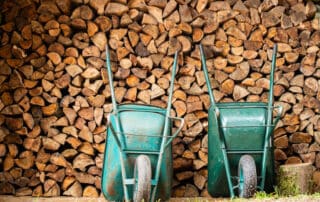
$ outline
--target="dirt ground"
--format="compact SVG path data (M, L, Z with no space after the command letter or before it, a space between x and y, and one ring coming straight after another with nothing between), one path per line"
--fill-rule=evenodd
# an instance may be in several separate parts
M275 199L275 198L250 199L243 199L235 198L237 199L221 198L173 198L168 202L229 202L227 201L234 202L240 202L244 201L255 202L271 201L284 202L318 202L320 201L320 197L308 196L296 196L298 197L279 198ZM72 197L52 197L48 198L42 197L22 197L4 196L0 196L0 202L106 202L108 201L103 198L94 198L78 197L80 198Z

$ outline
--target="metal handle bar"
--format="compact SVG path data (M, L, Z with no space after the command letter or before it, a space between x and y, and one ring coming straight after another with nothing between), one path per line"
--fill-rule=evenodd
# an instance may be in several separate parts
M110 89L111 97L113 108L116 112L117 110L117 103L115 97L113 82L113 78L112 74L110 56L108 44L106 44L106 64L108 75ZM171 81L169 89L168 103L167 106L167 113L170 113L172 97L174 85L174 81L176 73L177 61L178 55L178 51L176 51L174 57L174 63L172 67L172 72Z
M212 87L210 86L212 86L210 81L209 76L208 70L206 64L206 60L203 49L201 44L199 45L201 60L201 62L205 77L207 87L210 100L212 107L213 105L215 109L217 114L219 114L219 110L216 106L216 105L215 101L214 96L211 89Z
M262 124L264 125L238 125L224 126L219 126L219 128L242 128L246 127L250 128L255 127L273 127L276 125L272 124L268 125L266 124Z
M106 64L108 76L110 89L112 105L113 106L113 110L117 111L117 104L116 102L114 89L113 82L113 78L112 73L113 75L111 68L110 56L109 49L108 45L106 45Z
M166 115L160 112L157 112L152 109L118 109L118 111L116 112L123 112L127 111L138 112L148 112L160 114L164 116ZM116 114L118 113L112 111L111 114L116 115L118 115Z
M236 128L240 127L238 128L245 127L274 127L277 123L280 118L281 114L282 114L283 108L280 104L279 106L270 107L273 109L277 109L277 113L278 112L275 119L273 120L273 124L269 123L271 124L255 125L239 125L223 126L218 126L221 128ZM258 108L258 106L254 107L256 106L249 106L245 108ZM231 108L238 109L236 108L240 108L242 107L237 107L231 106L233 107L230 107ZM270 108L267 106L260 106L264 108ZM229 107L228 107L227 107L224 108L230 108ZM222 108L221 106L220 109ZM218 115L217 117L219 117Z
M151 135L137 134L122 132L116 132L115 130L112 125L109 125L107 126L113 128L112 130L114 131L113 133L120 135L130 136L145 137L155 138L159 138L163 137L163 136L159 134L160 135ZM168 136L170 135L166 136L167 137L175 137L173 136Z
M261 106L257 105L255 106L219 106L220 109L236 109L251 108L262 108L273 109L281 107L279 106L270 106L272 107L266 106Z
M168 118L177 120L181 121L179 128L177 129L173 135L169 136L168 135L164 137L163 135L147 135L149 136L144 135L128 133L121 132L117 132L114 128L110 120L111 120L110 117L111 114L108 114L107 121L107 127L110 127L112 134L114 137L119 148L122 149L123 149L121 145L119 137L118 138L117 134L121 135L134 136L143 136L153 138L168 138L167 142L165 144L165 149L179 133L183 127L184 125L184 119L179 117L168 117Z
M219 116L219 110L216 105L215 101L214 96L211 89L211 82L210 82L208 70L206 64L206 59L204 53L203 48L201 44L199 44L200 54L201 58L201 62L204 73L210 99L211 105L215 108L217 116ZM274 72L276 65L277 46L276 42L274 45L273 51L271 68L270 77L270 81L269 92L268 103L269 107L271 107L273 103L273 88L274 76ZM270 120L270 118L267 119Z
M274 75L274 71L276 67L276 63L277 49L277 44L275 43L274 45L272 59L271 69L270 78L269 94L268 103L268 109L267 120L267 124L270 125L272 121L272 113L271 108L273 104L273 97L274 99L273 92ZM272 128L267 127L267 133L265 134L272 134L268 131ZM282 113L282 109L280 109L281 111ZM276 120L278 120L277 118Z

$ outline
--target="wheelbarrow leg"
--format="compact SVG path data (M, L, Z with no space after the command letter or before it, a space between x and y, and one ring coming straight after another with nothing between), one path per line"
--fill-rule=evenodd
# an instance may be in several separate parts
M122 132L121 131L121 124L118 115L117 116L118 111L117 106L114 89L113 82L111 67L109 49L107 44L106 46L106 63L109 80L110 89L111 97L113 108L113 112L115 113L115 117L116 131ZM119 139L117 138L119 145L118 145L120 150L119 159L120 157L121 172L122 178L123 188L125 199L125 201L130 201L129 199L129 195L126 183L127 176L126 175L126 171L124 163L127 161L127 157L123 150L124 147L125 149L126 141L124 140L124 136L121 136ZM113 136L117 136L116 132Z
M169 93L168 102L166 110L166 114L161 144L159 153L158 160L156 166L154 181L155 186L153 187L151 201L155 201L156 193L160 176L161 165L164 152L166 145L166 144L168 137L168 130L172 130L169 128L170 120L170 112L172 104L172 98L174 87L174 83L176 72L177 65L178 61L178 51L176 51L174 57L174 62L172 67L171 80L171 81L169 89Z
M222 145L223 144L222 150L223 158L225 166L226 175L228 184L228 186L230 193L230 197L233 198L235 197L232 181L232 179L230 169L229 161L227 155L225 145L223 141Z
M231 174L229 161L228 159L226 145L224 137L218 129L217 131L220 141L220 146L222 153L225 170L227 179L228 186L230 194L230 197L233 198L235 197L234 189L232 181L232 177ZM217 110L215 112L214 120L217 124L217 125L219 124L219 120L220 112ZM215 108L217 109L219 108Z
M126 175L126 171L124 163L125 162L127 161L127 157L124 151L123 150L123 146L121 145L121 141L117 135L117 132L115 131L119 131L120 126L119 125L120 120L116 121L116 126L117 130L113 128L113 127L110 121L110 116L106 119L108 119L108 123L107 126L111 129L111 133L114 137L117 145L120 151L119 156L120 159L121 173L123 188L125 201L130 201L129 199L129 195L126 183L127 176ZM119 118L115 115L116 120Z
M123 187L125 199L126 202L130 202L129 195L126 183L125 183L127 178L126 174L126 170L124 164L124 160L126 160L126 157L124 153L123 155L121 151L120 159L121 157L121 168Z
M263 153L261 168L261 181L259 187L260 190L264 190L265 183L266 171L266 160L268 151L267 150L267 146L265 145Z
M260 185L261 190L264 190L265 183L266 169L266 162L268 149L270 136L272 136L273 131L274 127L270 126L272 125L272 115L273 109L272 111L273 101L273 91L274 75L274 71L276 67L277 46L277 45L275 42L274 46L273 51L271 68L270 79L269 91L268 104L267 121L267 125L265 138L264 151L262 160L262 164L261 175L262 177Z

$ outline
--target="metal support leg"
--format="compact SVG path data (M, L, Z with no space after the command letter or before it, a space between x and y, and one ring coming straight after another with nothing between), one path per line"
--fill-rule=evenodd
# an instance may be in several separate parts
M230 193L231 198L234 198L235 197L232 181L230 169L230 167L227 155L226 150L224 147L222 150L224 163L225 165L225 169L227 178L228 186Z
M169 90L168 104L167 105L166 114L163 132L163 138L161 143L160 150L156 167L155 176L155 180L156 184L153 189L152 194L151 201L155 201L155 197L158 183L160 175L161 166L163 155L165 149L168 136L168 130L171 130L171 128L169 128L170 114L170 112L172 104L171 105L172 100L172 96L174 87L174 83L176 71L178 56L178 52L176 52L174 58L174 62L172 68L171 82Z
M115 122L116 126L115 127L117 131L121 132L121 124L118 116L117 115L117 105L115 97L113 82L111 67L109 51L107 44L106 46L106 63L109 80L110 89L112 101L113 109L113 111L115 115ZM125 168L124 163L127 159L126 155L123 151L123 148L125 148L125 144L124 137L120 137L120 141L119 142L119 138L116 138L117 143L121 144L120 145L119 150L120 148L120 153L119 155L121 167L122 180L123 184L123 188L125 197L125 201L130 201L129 199L129 195L127 187L125 183L124 184L126 177L126 172ZM117 134L114 134L114 136L117 136Z
M261 171L261 180L259 188L263 191L264 189L265 184L266 170L266 162L268 150L268 142L265 142L265 144L262 158Z

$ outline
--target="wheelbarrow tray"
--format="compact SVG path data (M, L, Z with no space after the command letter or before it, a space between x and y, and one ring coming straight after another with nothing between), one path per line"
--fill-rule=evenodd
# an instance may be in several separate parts
M166 110L155 106L135 104L123 104L118 106L118 114L111 114L110 118L111 124L115 124L117 115L120 121L123 134L127 134L125 139L126 145L126 150L137 151L137 154L133 153L129 153L127 159L124 163L128 179L129 178L133 178L135 160L138 155L145 152L149 157L151 162L152 171L154 171L157 165L158 155L151 153L159 152L161 143L162 137L154 137L157 135L162 135L163 133L166 114ZM120 201L124 200L124 194L121 174L120 151L115 139L110 128L108 128L107 132L104 161L102 175L102 191L107 200L112 201ZM168 200L171 195L172 173L172 149L170 144L164 151L163 158L162 158L159 181L157 189L156 199ZM130 199L132 198L133 186L129 186ZM171 136L171 123L168 128L167 134ZM149 151L151 154L147 154Z
M209 120L208 133L208 170L210 171L208 177L208 192L213 196L230 196L225 168L225 163L223 157L221 145L221 141L225 142L226 149L229 153L227 155L231 172L231 176L237 176L239 159L244 153L249 154L254 158L259 176L262 164L262 153L256 152L263 150L265 141L268 107L267 103L259 102L234 102L230 103L217 103L216 106L219 110L219 114L217 117L215 107L211 106L208 113ZM273 160L273 151L272 144L269 140L269 146L267 151L266 172L266 184L265 191L272 191L274 169Z

